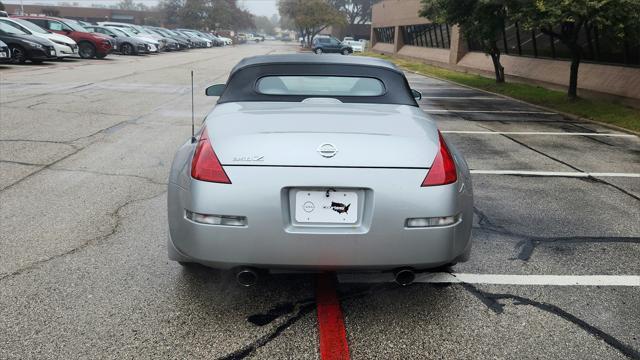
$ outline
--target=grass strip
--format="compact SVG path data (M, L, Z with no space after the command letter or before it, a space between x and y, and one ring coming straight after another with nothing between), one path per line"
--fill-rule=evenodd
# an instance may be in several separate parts
M479 89L507 96L533 104L546 107L561 112L566 113L631 130L635 132L640 132L640 110L613 101L581 98L570 100L564 92L548 89L534 85L507 82L500 84L496 83L494 79L478 75L455 71L430 65L417 61L413 61L371 52L367 52L362 55L385 59L394 63L401 68L429 76L446 80Z

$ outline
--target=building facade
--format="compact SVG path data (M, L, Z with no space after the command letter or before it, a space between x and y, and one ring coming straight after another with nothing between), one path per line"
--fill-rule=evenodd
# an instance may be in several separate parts
M159 14L154 11L146 11L128 10L105 8L83 7L61 6L35 5L25 5L22 7L18 4L5 4L6 11L10 14L20 14L24 8L24 15L42 15L66 18L91 22L107 21L122 22L137 24L145 24L145 19L154 18L160 18Z
M419 60L434 65L451 69L493 76L493 65L491 59L482 52L480 45L465 38L458 27L445 24L435 24L419 15L421 4L420 0L385 0L373 6L371 38L373 51ZM579 71L579 93L583 96L607 96L620 99L634 106L640 106L640 46L631 46L626 42L616 46L605 34L598 33L597 29L586 27L581 39L585 52ZM541 32L521 29L517 23L507 25L500 40L502 55L501 60L507 77L512 80L533 83L552 88L564 89L568 86L570 65L568 49L556 39L551 38Z

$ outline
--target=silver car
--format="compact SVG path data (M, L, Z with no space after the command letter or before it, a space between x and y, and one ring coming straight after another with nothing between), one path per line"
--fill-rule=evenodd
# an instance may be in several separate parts
M216 107L208 114L199 133L179 148L172 165L168 188L169 258L186 266L196 263L220 269L233 270L242 286L254 284L258 274L272 269L351 271L394 271L398 282L405 285L413 281L414 271L437 267L467 260L470 254L473 199L471 180L467 165L459 152L445 141L433 122L418 106L419 92L410 89L404 74L391 63L373 58L332 55L318 57L310 54L256 56L242 60L231 72L227 83L207 88L207 95L219 97Z

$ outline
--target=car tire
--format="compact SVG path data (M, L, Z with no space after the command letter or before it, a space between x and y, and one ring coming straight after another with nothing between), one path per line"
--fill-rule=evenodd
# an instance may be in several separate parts
M122 55L135 55L134 53L134 49L132 45L128 43L125 43L121 45L121 51Z
M323 52L322 48L318 48L314 50L315 54L318 54L319 55L323 53Z
M348 49L343 49L341 53L343 54L341 55L349 55L349 53L350 53Z
M79 48L78 53L81 58L86 59L91 59L95 57L96 57L96 49L94 45L88 42L84 41L78 44Z
M23 64L26 62L27 58L27 54L25 50L21 47L16 45L10 45L11 59L11 63L18 64Z

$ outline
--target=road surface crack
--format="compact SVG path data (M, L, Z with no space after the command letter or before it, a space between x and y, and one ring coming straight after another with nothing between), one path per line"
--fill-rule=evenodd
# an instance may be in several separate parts
M55 167L56 168L49 168L50 171L58 171L75 172L86 173L104 176L124 177L140 179L156 185L166 186L168 184L165 182L159 182L154 179L140 175L111 173L91 170L81 169L75 169Z
M316 302L310 299L306 299L297 302L291 306L296 309L295 314L283 321L271 331L257 339L257 340L247 345L240 349L219 358L221 360L237 360L244 359L254 353L259 348L264 346L282 334L287 329L315 309Z
M472 285L467 283L461 283L462 287L481 301L491 310L498 315L502 314L506 305L500 300L510 300L513 305L517 306L524 305L531 306L551 314L576 325L591 335L603 341L623 354L627 357L633 359L640 359L640 352L629 345L624 343L613 336L559 307L549 303L536 301L522 296L505 293L492 293L483 291Z
M108 239L117 233L122 225L122 217L119 212L131 204L154 199L166 193L166 189L147 197L129 200L120 205L114 210L108 216L114 219L114 224L109 232L84 241L79 245L69 250L32 263L7 274L0 275L0 281L2 281L16 276L37 268L42 265L54 260L74 254L94 244L98 244Z
M516 244L516 249L520 249L516 259L525 261L529 260L538 246L542 244L567 244L598 243L627 243L640 244L640 237L625 237L603 236L577 236L555 237L544 237L524 234L511 231L490 221L488 217L481 211L474 206L474 212L478 218L478 225L473 227L476 231L478 230L514 238L519 240Z

